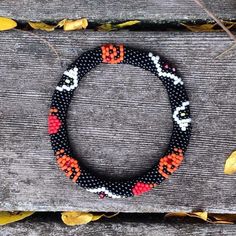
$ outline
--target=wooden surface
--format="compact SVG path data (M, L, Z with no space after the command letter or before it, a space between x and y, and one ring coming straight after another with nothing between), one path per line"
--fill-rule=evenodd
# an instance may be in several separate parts
M171 223L159 223L125 222L119 222L115 223L109 222L96 222L85 225L71 227L61 224L63 223L49 222L28 221L26 222L20 222L5 226L1 227L0 236L13 236L17 235L32 236L32 235L37 236L45 235L50 236L62 236L60 235L74 236L78 235L83 236L94 236L92 235L101 236L108 236L121 235L134 236L132 235L141 236L147 235L150 236L164 236L162 235L171 236L183 236L181 235L190 236L234 236L236 229L236 225L215 225L202 223L194 224L187 224L179 223L181 224Z
M0 0L0 15L14 18L20 20L58 20L64 18L75 19L73 18L87 17L91 21L95 22L114 21L118 21L134 19L146 20L148 23L161 21L192 20L196 20L198 19L203 20L210 19L204 11L198 7L194 1L190 0L152 0L120 1L102 0L98 2L91 0L81 0L65 1L49 0L51 1L25 0L20 1L14 0L9 1L7 0ZM219 0L205 0L207 7L214 12L220 17L224 19L236 19L236 11L235 13L236 3L234 0L227 0L223 1Z
M211 212L236 212L236 202L235 175L229 176L223 174L225 158L235 149L236 119L236 95L235 91L236 83L235 73L236 67L235 50L220 59L213 59L232 43L224 33L203 33L145 32L119 32L113 33L83 32L64 33L58 32L51 34L37 32L38 37L25 32L11 31L1 34L0 55L0 82L0 92L0 210L16 210L59 211L63 210L143 212L158 212L204 210ZM180 169L167 181L156 189L140 197L119 200L105 199L101 200L95 195L79 188L64 176L57 168L51 149L47 132L47 115L51 97L57 83L66 68L80 53L106 42L121 42L127 45L152 51L163 56L176 65L185 82L190 97L193 122L193 132L186 158ZM101 65L84 78L76 92L70 108L68 120L71 140L82 161L102 174L112 177L132 176L148 169L164 151L167 146L172 127L170 111L166 93L159 80L148 72L128 65ZM40 37L48 41L61 56L58 60L55 54Z

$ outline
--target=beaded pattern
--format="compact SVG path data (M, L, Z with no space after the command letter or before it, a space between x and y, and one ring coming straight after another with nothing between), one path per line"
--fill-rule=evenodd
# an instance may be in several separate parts
M191 123L189 103L183 81L176 73L176 69L172 67L165 61L158 56L154 56L151 52L143 52L120 45L107 44L84 53L65 71L54 92L48 118L48 132L50 136L52 148L56 157L59 168L74 182L88 191L98 194L102 198L106 197L115 198L123 198L138 195L148 191L157 186L164 180L168 178L179 166L183 160L191 134ZM79 163L79 158L74 156L69 143L66 126L66 121L67 111L75 89L78 85L80 79L88 72L100 63L115 64L130 64L144 69L149 71L155 75L161 80L167 91L171 107L173 122L173 132L166 152L148 172L143 175L130 180L122 181L112 181L105 178L98 177L89 171L85 166L81 167Z

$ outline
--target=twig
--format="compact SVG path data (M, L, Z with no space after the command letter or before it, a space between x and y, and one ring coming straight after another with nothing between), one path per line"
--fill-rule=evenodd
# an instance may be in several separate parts
M23 30L19 29L13 29L21 32L25 32L30 34L41 40L46 44L47 44L50 49L51 47L51 50L55 53L56 57L59 61L61 61L60 56L57 51L52 44L42 37L30 31Z
M216 58L218 58L223 55L227 52L234 48L236 45L236 36L232 33L231 32L221 21L220 19L215 16L212 12L208 10L203 1L199 0L193 0L196 4L202 8L211 18L215 20L215 21L228 35L234 42L234 44L229 48L225 51L217 56Z
M217 56L214 58L217 59L224 55L228 52L236 47L236 43L233 43L230 47L221 53Z
M213 13L208 10L203 2L198 0L194 0L196 3L197 4L213 19L214 19L219 26L228 34L231 39L235 41L236 44L236 37L234 34L233 35L229 29L228 31L228 28L222 23L220 19L216 17Z

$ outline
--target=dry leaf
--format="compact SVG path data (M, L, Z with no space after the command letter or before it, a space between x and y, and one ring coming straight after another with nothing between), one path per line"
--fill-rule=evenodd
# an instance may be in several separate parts
M181 23L181 25L185 26L188 29L193 32L205 32L218 31L222 31L224 30L217 28L219 29L216 29L218 25L217 23L209 23L198 25L193 25L185 24ZM229 29L230 29L235 26L236 26L236 22L226 21L222 21L223 24Z
M186 217L187 215L187 213L185 212L172 212L165 214L165 218L172 217Z
M218 224L232 224L236 223L236 214L209 214L210 218L212 218L211 223Z
M117 30L117 28L115 28L115 26L110 23L106 23L101 25L97 28L99 31L108 31Z
M77 30L79 30L87 28L88 24L88 22L86 18L81 18L83 19L74 20L70 20L64 19L58 22L57 25L51 25L41 22L28 22L29 24L33 29L46 31L49 32L53 31L57 28L59 28L64 27L62 28L66 31Z
M17 25L17 24L14 20L7 18L4 17L0 17L0 31L3 31L12 29L16 27Z
M62 215L61 217L63 222L67 225L72 226L86 224L92 221L93 215L91 213L81 212L64 212L60 214Z
M134 25L138 23L140 23L140 21L136 20L132 20L134 21L129 21L118 24L116 24L106 23L102 25L97 28L100 31L109 31L116 30L127 27Z
M129 21L121 23L116 25L116 27L121 28L132 26L141 22L137 20L132 20L134 21Z
M61 217L63 222L67 225L72 226L86 224L92 221L96 221L102 218L102 217L111 218L120 213L117 213L113 214L113 215L97 214L86 212L63 212L61 213L62 217Z
M78 30L85 29L87 28L88 24L88 22L86 18L81 18L83 19L73 20L66 20L63 25L63 29L66 31Z
M199 218L205 221L207 221L208 215L208 213L206 212L194 212L190 213L182 212L174 212L172 213L167 213L165 216L165 218L170 217L187 217L187 216L195 218Z
M67 225L72 226L86 224L92 221L95 221L101 218L105 214L94 214L86 212L63 212L62 215L62 221Z
M0 213L0 225L4 225L17 221L21 220L33 214L34 212L27 211L25 212L9 212L3 211L1 212Z
M104 216L106 215L103 214L93 214L92 221L96 221L103 217Z
M54 31L54 29L58 26L49 25L45 23L41 22L28 22L28 23L33 29L46 31L49 32Z
M165 216L165 218L170 217L177 217L182 218L187 217L198 218L210 223L215 224L232 224L236 223L236 214L220 214L208 213L204 211L205 212L196 212L188 213L184 212L168 213Z
M230 175L236 173L236 151L235 151L227 158L224 169L224 173Z
M192 213L188 213L187 215L191 217L194 217L199 218L205 221L207 221L208 217L208 213L206 212L194 212Z
M190 25L181 23L181 25L185 26L188 29L193 32L203 32L216 31L212 29L218 24L216 23L210 23L199 25Z
M57 27L63 27L65 23L67 20L68 19L64 19L60 21L59 21L57 25Z

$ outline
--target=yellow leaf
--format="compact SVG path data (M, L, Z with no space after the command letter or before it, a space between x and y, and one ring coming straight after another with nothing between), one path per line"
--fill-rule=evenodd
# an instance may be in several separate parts
M63 222L67 225L72 226L86 224L92 221L93 218L93 214L85 212L63 212L61 213L62 217L61 217Z
M121 23L116 25L116 27L121 28L127 27L140 23L140 21L136 20L132 20L134 21L129 21Z
M103 214L95 214L97 215L93 214L92 221L97 221L98 220L104 216L106 215Z
M16 27L17 25L17 24L14 20L7 18L4 17L0 17L0 31L3 31L12 29Z
M165 216L165 218L170 217L185 217L187 216L195 218L199 218L205 221L207 221L208 215L208 213L206 212L194 212L190 213L184 212L174 212L172 213L167 213Z
M224 168L224 173L230 175L236 173L236 151L234 151L228 158L226 161Z
M34 212L27 211L25 212L11 212L4 211L0 212L0 225L3 225L11 223L17 221L21 220L33 214Z
M181 23L181 25L185 26L188 29L193 32L203 32L216 31L212 29L218 24L216 23L210 23L199 25L190 25Z
M213 219L212 222L212 223L217 224L223 224L221 223L230 224L236 223L236 214L215 214L213 213L208 215Z
M88 22L86 18L81 18L83 19L73 20L66 20L64 23L63 28L65 31L69 31L76 30L86 29L88 25Z
M28 22L29 24L33 29L46 31L49 32L54 31L54 29L58 26L49 25L45 23L41 22Z
M205 221L207 221L208 217L208 213L206 212L194 212L186 214L191 217L194 217L199 218Z
M97 28L99 31L111 31L116 29L118 28L113 27L115 26L110 23L106 23L101 25Z
M60 21L59 21L57 25L57 27L63 27L65 23L67 20L68 19L64 19Z
M223 29L219 28L218 24L216 23L209 23L197 25L193 25L185 24L181 23L181 25L185 26L187 29L193 32L204 32L219 31L223 31ZM223 24L229 29L235 26L236 24L236 22L226 21L222 21Z
M134 21L129 21L117 24L106 23L98 27L98 30L101 31L109 31L116 30L127 27L134 25L138 23L140 23L140 21L136 20L132 20Z

